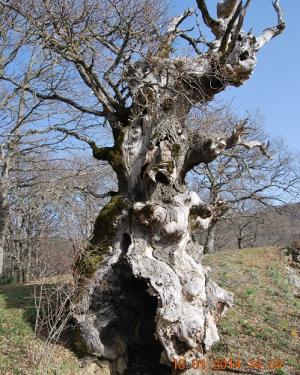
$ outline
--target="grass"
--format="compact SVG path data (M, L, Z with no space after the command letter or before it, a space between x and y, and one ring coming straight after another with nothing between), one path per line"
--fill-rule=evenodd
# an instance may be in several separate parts
M288 279L285 260L280 250L272 248L257 248L222 252L208 255L204 257L204 263L212 269L212 278L218 282L221 286L233 292L235 296L235 302L234 306L219 323L220 342L213 347L211 358L221 357L241 359L241 368L246 369L254 366L253 360L259 360L261 366L260 371L268 371L272 369L274 374L300 374L300 301L293 296L293 291ZM272 360L279 359L284 363L284 367L276 369Z
M75 356L68 350L62 346L58 345L54 345L52 349L51 365L46 365L45 360L38 363L37 359L44 347L42 339L36 338L34 332L35 311L32 285L2 285L0 288L0 375L12 375L16 374L25 375L41 375L45 374L66 375L73 375L79 373L79 363Z
M211 360L224 357L241 360L241 369L246 370L250 364L262 372L269 372L268 366L272 360L280 359L285 363L283 368L274 369L271 373L279 375L300 375L300 300L294 297L288 281L284 257L279 250L267 248L228 251L204 256L204 263L212 268L212 278L221 285L235 294L235 303L219 323L220 342L215 345L209 355ZM79 363L73 353L64 347L58 345L54 346L51 366L46 370L42 362L39 366L34 359L34 354L38 353L43 347L43 340L35 339L33 325L35 318L33 291L34 285L17 285L0 285L0 375L20 374L25 375L42 375L46 374L67 375L80 374ZM212 374L223 374L219 370Z

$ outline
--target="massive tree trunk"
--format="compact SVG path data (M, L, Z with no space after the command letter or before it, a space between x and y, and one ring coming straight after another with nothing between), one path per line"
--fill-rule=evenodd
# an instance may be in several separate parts
M59 78L49 85L47 74L41 87L22 83L17 79L4 75L3 79L41 101L57 101L77 111L71 130L68 124L47 127L46 131L59 131L91 145L95 159L107 161L117 174L119 191L111 194L111 200L98 216L90 245L77 261L74 269L78 290L77 297L72 300L78 325L78 349L110 361L113 375L164 375L172 373L171 362L184 357L187 367L191 367L192 360L203 356L218 339L216 323L233 302L232 294L223 290L209 278L209 270L202 266L202 247L192 241L191 231L195 228L208 228L214 217L214 210L194 192L188 191L185 178L188 172L199 163L210 163L225 150L239 145L247 148L258 147L267 155L265 145L256 141L248 142L242 137L247 133L244 120L235 128L231 136L218 133L208 134L207 129L197 129L187 125L188 114L197 105L204 105L228 86L240 86L251 76L256 63L256 54L263 45L282 32L285 26L278 0L273 1L278 17L278 25L265 30L260 37L242 31L243 21L250 1L219 0L216 20L211 17L204 0L196 0L205 24L216 38L210 43L179 29L182 22L194 13L190 9L182 15L174 18L166 30L162 28L154 10L154 22L147 17L156 6L155 1L103 1L79 2L61 1L57 2L41 1L26 1L21 7L18 1L0 1L0 5L12 12L12 27L15 27L15 11L21 18L20 28L25 23L34 44L50 52L46 57L52 63ZM77 119L87 122L86 115L104 118L111 127L114 139L114 147L99 147L88 137L89 125L83 131L77 130ZM172 46L177 37L182 37L195 51L194 55L178 57L172 56ZM75 83L69 91L65 77L74 78ZM78 86L76 77L82 79L83 90ZM207 47L204 53L197 47L202 43ZM91 93L98 102L88 103ZM58 74L66 70L67 76ZM72 90L78 90L71 98Z
M237 2L228 1L218 8L220 18L217 22L208 17L202 1L198 1L205 20L217 37L207 54L194 58L169 59L165 54L166 45L154 56L149 55L147 60L134 63L127 73L133 100L129 113L120 113L109 118L115 141L114 147L94 148L94 156L101 160L107 160L118 174L119 192L112 195L111 201L100 213L97 219L91 244L84 255L77 261L75 269L79 277L77 302L75 315L83 342L77 342L86 352L110 361L113 374L143 374L164 375L172 373L171 363L175 359L184 358L187 366L191 366L192 360L203 356L219 338L216 323L233 302L232 294L222 289L210 279L208 269L201 264L203 248L192 241L191 232L195 227L207 228L213 218L212 208L203 202L196 193L187 190L185 176L192 167L200 163L210 163L224 150L239 145L249 148L258 146L265 152L264 144L247 142L242 138L245 123L238 126L229 139L221 134L210 134L189 128L184 121L194 104L208 102L228 85L241 85L251 74L256 62L256 52L271 36L256 40L251 33L242 33L238 24L230 40L229 35L233 28L228 17L226 26L226 12L235 14ZM244 9L239 8L238 15L243 19Z
M83 296L77 318L90 352L113 361L116 373L122 374L126 366L125 374L170 374L172 360L184 357L187 362L206 352L218 338L216 323L227 308L232 305L232 295L218 287L209 277L208 271L201 263L203 249L191 239L191 229L197 227L207 228L212 216L211 209L201 201L196 193L187 191L183 178L188 166L194 161L197 152L190 147L198 147L197 156L202 154L205 159L213 156L215 152L201 138L201 147L196 145L195 136L190 137L183 124L188 104L172 99L171 107L157 116L155 109L164 105L165 98L154 103L153 110L140 119L136 119L123 131L121 151L123 156L125 173L119 174L120 185L125 186L100 213L95 226L94 235L89 252L77 265L81 276L87 276L87 280L82 280L82 290Z
M171 373L171 364L174 359L184 358L189 367L192 360L202 356L219 339L216 324L225 311L233 302L232 294L225 291L210 279L208 270L201 263L203 248L192 241L191 230L198 227L207 229L213 217L212 208L203 202L196 193L187 190L185 179L186 174L195 164L212 162L224 149L247 143L240 138L244 130L244 124L237 127L231 137L227 138L221 134L202 134L197 130L193 130L184 123L195 99L205 101L224 86L214 73L203 73L205 61L198 61L199 67L195 65L191 71L191 76L181 77L175 64L165 60L162 65L158 60L152 68L153 74L148 78L158 82L165 82L167 63L168 73L173 69L173 82L169 81L168 88L156 86L156 90L139 89L139 79L132 79L132 89L135 93L134 105L127 123L118 122L113 123L115 147L94 150L95 157L107 159L118 174L119 192L112 196L110 203L101 211L96 221L93 238L89 249L77 263L76 268L80 278L80 291L76 317L89 353L112 361L113 373L132 375L136 373L159 375ZM135 67L135 72L149 68L149 63L141 63L139 67ZM188 87L201 87L196 90L185 90L184 85L188 78ZM182 61L180 72L189 72Z

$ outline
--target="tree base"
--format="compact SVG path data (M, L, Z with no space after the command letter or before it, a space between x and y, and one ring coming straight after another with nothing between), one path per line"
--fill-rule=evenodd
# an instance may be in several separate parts
M192 365L192 360L203 356L219 338L215 324L233 302L233 296L211 281L208 275L208 270L201 265L203 248L192 241L189 229L191 212L194 212L197 205L203 210L199 198L193 193L184 193L174 197L175 204L163 205L137 204L131 220L131 227L129 232L127 221L118 224L114 245L106 254L94 276L89 280L78 307L76 318L83 338L87 346L88 352L99 358L110 361L114 375L164 375L173 374L172 365L174 361L183 358L188 367ZM120 217L125 218L124 212Z

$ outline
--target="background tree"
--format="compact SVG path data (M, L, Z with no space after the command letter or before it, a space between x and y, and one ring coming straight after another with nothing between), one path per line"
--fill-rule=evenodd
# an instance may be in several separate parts
M34 278L50 276L62 272L71 272L71 266L77 253L87 244L88 239L92 233L92 225L100 209L107 198L106 190L113 184L108 167L104 165L99 171L99 165L95 165L93 160L80 160L47 159L45 154L43 160L30 159L14 168L14 178L18 180L18 184L11 189L8 199L9 203L8 228L4 250L4 277L14 278L18 282L24 282ZM96 176L102 178L101 186Z
M30 144L26 144L26 139L29 134L26 129L28 122L37 120L36 111L42 102L37 102L33 103L32 100L27 100L25 92L19 92L10 87L0 79L1 94L0 113L1 124L0 129L0 147L1 151L0 160L0 210L1 214L0 219L0 275L2 274L3 268L3 254L5 241L7 233L9 217L9 196L13 189L19 187L20 181L16 175L15 170L22 160L29 158L31 153L35 153L33 149L38 146L36 144L34 148ZM4 59L4 66L13 61L16 53L15 49L6 61ZM25 85L28 83L26 75L23 81Z
M83 343L80 348L111 362L112 372L116 374L133 374L139 372L158 374L171 373L171 360L184 357L191 366L190 358L204 354L218 338L216 323L224 312L232 303L232 296L209 279L207 271L201 264L202 249L192 241L190 229L196 226L206 227L213 218L211 209L195 193L187 190L185 176L196 164L213 162L218 155L239 145L249 148L258 147L265 153L265 145L259 142L249 143L244 138L246 131L245 124L239 124L229 136L223 132L203 132L186 124L187 115L197 106L202 106L230 85L239 86L249 78L256 64L256 53L271 39L282 32L285 26L278 0L273 3L278 19L278 26L268 28L258 37L241 30L250 1L224 0L217 3L217 19L211 16L204 0L197 0L198 10L215 39L211 43L180 28L182 23L196 12L190 10L166 23L166 15L159 3L151 0L31 1L20 3L13 0L0 3L10 19L10 28L20 34L29 29L31 37L25 48L44 57L35 63L41 74L33 84L24 85L18 75L6 70L0 77L20 89L49 104L49 110L65 110L59 126L57 116L52 118L47 131L57 131L89 144L96 160L107 161L116 173L118 181L118 192L112 193L111 201L98 215L90 245L76 263L76 270L80 277L77 281L80 291L74 302L76 309L75 317ZM96 123L110 125L113 141L111 146L99 141L88 127ZM192 47L193 53L182 56L174 50L174 43L180 37ZM203 42L205 49L198 48Z
M89 203L91 221L96 217L93 210L99 210L101 206L98 199L102 200L99 185L92 177L96 172L103 177L102 184L104 189L110 184L108 176L108 167L98 163L97 167L86 157L79 163L79 156L74 155L84 148L66 140L66 134L59 131L59 127L54 129L55 124L66 124L72 119L73 126L80 119L74 115L65 111L61 120L62 113L60 108L52 108L42 98L38 98L23 88L34 86L41 75L48 84L54 84L55 71L45 55L39 50L27 48L31 37L29 29L16 27L16 15L4 11L1 6L0 47L0 195L0 274L5 278L8 274L15 277L20 281L26 281L34 268L31 261L31 255L35 254L36 260L41 258L41 237L45 248L45 237L57 236L58 218L66 224L66 214L63 210L62 191L68 191L69 203L76 200L78 204L77 222ZM73 240L82 238L78 226L76 231L73 224ZM85 208L79 209L79 200L86 198ZM90 228L86 228L86 235L91 233ZM89 123L88 128L92 129L94 125ZM19 87L13 82L17 78ZM61 220L61 214L65 214L65 219ZM84 120L79 121L84 128ZM89 197L93 196L93 206ZM65 226L64 237L65 239L67 231ZM76 189L71 186L78 184ZM50 219L54 223L50 226Z
M220 220L235 222L238 248L242 245L241 238L255 235L257 231L254 227L259 225L259 218L266 209L276 209L276 205L288 204L296 201L299 196L300 170L296 155L291 151L287 147L282 141L277 139L272 141L267 153L262 153L258 147L249 151L239 147L226 151L210 164L200 164L193 169L191 180L192 188L197 191L209 201L213 209L213 218L208 228L204 233L204 252L210 252L214 250L216 231ZM230 134L239 122L226 106L217 110L213 113L209 112L200 118L194 118L194 121L199 121L199 127L213 131L217 128L224 128L224 132ZM255 115L247 119L250 143L259 139L261 143L267 143L268 136L264 133L259 116ZM221 228L226 231L226 225ZM226 124L223 119L227 119Z

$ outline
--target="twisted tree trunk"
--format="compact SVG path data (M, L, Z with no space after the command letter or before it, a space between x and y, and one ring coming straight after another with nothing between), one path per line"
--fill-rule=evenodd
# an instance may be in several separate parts
M208 269L201 265L203 248L193 242L190 231L195 227L207 228L214 217L211 207L202 202L196 193L187 190L185 176L192 167L200 163L209 163L225 150L239 145L249 148L258 147L266 154L265 145L258 142L247 142L241 137L245 132L245 122L237 126L231 137L227 138L222 134L207 134L187 127L185 121L190 109L197 103L205 103L228 85L241 85L251 74L256 62L256 53L263 44L284 28L281 24L267 33L260 39L241 31L241 26L247 5L237 7L237 1L224 1L218 9L220 19L216 21L209 16L204 2L197 1L205 21L217 37L207 53L196 58L184 58L170 59L167 52L173 37L174 28L170 30L157 54L135 63L128 69L126 78L129 83L133 98L130 110L109 118L115 141L114 147L101 148L93 147L95 157L109 162L118 175L119 190L97 217L91 246L77 262L76 269L80 276L76 316L82 341L78 343L86 352L111 361L112 374L172 374L171 364L174 359L184 358L187 367L191 367L192 360L203 356L219 338L216 325L219 319L233 302L232 294L222 289L210 279Z
M233 301L232 295L219 287L208 277L208 270L201 265L203 249L191 239L191 229L198 227L207 228L213 216L211 208L199 199L197 193L186 191L185 175L195 164L213 161L223 150L246 142L239 139L244 126L242 124L228 140L220 134L210 135L202 134L185 126L185 119L197 94L204 92L201 100L205 100L223 87L221 81L212 73L203 74L204 61L199 61L200 74L195 73L197 66L192 69L192 75L168 83L168 89L144 90L137 89L138 79L131 81L136 94L133 109L128 124L114 123L115 146L112 150L108 148L95 150L94 155L102 159L106 157L117 172L120 190L98 216L91 245L85 256L78 261L77 265L81 278L82 299L78 305L77 320L89 352L112 361L114 374L171 374L171 364L174 359L185 358L187 364L191 365L191 360L202 356L219 339L216 323ZM162 83L165 78L163 69L157 61L152 70L161 72L154 79ZM182 87L188 78L190 87L199 85L202 89L191 93ZM167 67L178 76L175 64ZM182 71L188 72L188 68L183 66Z
M174 18L166 30L160 26L160 13L155 1L90 1L82 2L63 0L58 2L29 0L21 4L17 0L0 1L0 5L11 14L11 26L18 32L24 28L31 44L47 52L46 57L55 66L53 83L47 74L41 80L41 85L22 82L8 71L1 74L0 78L39 101L57 102L77 112L71 124L54 125L40 131L33 129L30 134L41 134L51 131L62 132L88 144L92 148L95 159L107 161L117 174L119 189L117 193L111 193L111 200L98 216L90 246L76 262L75 269L78 292L73 304L79 329L77 347L82 351L110 361L113 375L136 374L166 375L172 372L171 362L183 357L188 369L192 365L192 360L203 356L218 339L217 322L233 301L232 295L219 287L209 278L208 271L201 263L203 248L193 242L191 232L195 227L207 228L214 219L214 209L202 201L196 193L187 190L185 176L198 163L209 163L225 150L239 145L250 149L256 146L267 156L266 145L256 141L247 141L242 137L247 133L245 120L237 125L230 137L220 133L208 134L207 129L194 129L186 123L189 112L197 105L203 105L228 86L241 86L251 75L255 66L257 53L263 45L282 32L285 26L278 0L273 3L278 16L278 26L267 28L258 38L241 30L250 1L220 0L217 6L217 20L211 17L204 0L196 0L204 22L215 38L211 44L179 28L184 20L194 13L191 9ZM111 126L114 142L113 147L97 147L96 142L88 137L89 126L79 129L77 121L89 122L85 116L100 118ZM175 57L172 53L172 44L178 37L182 37L194 50L194 56ZM68 89L67 76L76 81ZM205 44L206 52L201 52L198 45ZM19 23L14 22L17 13ZM78 91L72 97L72 89Z
M182 125L187 105L175 101L170 109L159 118L154 111L131 124L123 133L121 150L127 175L120 183L127 187L118 193L102 211L97 219L92 244L88 254L78 264L80 274L90 276L97 269L93 277L82 285L89 290L84 292L77 318L89 349L94 354L114 361L116 373L123 373L123 368L127 367L127 374L134 374L136 370L143 374L171 374L170 364L173 359L197 357L207 351L218 338L216 323L227 308L232 305L232 295L220 288L208 278L208 270L201 265L202 248L191 240L191 229L198 226L206 228L211 220L211 209L201 201L196 193L187 191L183 177L195 156L191 150L191 142L205 158L215 153L202 138L200 148ZM163 103L157 102L153 107L160 107Z

